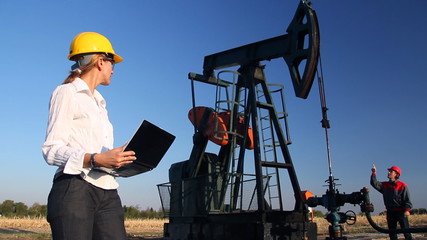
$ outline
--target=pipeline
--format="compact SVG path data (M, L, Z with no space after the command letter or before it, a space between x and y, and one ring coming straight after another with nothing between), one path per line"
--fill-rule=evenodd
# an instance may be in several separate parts
M371 212L373 212L373 206L370 202L369 193L368 187L367 189L366 187L361 190L364 197L364 202L361 206L361 211L364 212L369 223L374 229L382 233L394 234L405 233L427 233L427 228L414 228L394 229L386 229L379 226L374 222L371 216Z

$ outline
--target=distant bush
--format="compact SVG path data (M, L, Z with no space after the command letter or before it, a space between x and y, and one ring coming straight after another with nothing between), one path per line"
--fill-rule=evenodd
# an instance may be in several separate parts
M123 207L125 216L126 219L159 219L163 218L163 212L160 210L156 211L152 208L147 208L144 210L139 210L139 208L134 206L129 206L131 207L125 206Z
M423 208L419 208L417 209L413 209L410 211L411 215L418 215L427 214L427 209Z
M314 217L323 218L325 217L325 214L321 211L313 210L314 212L313 211Z
M32 207L28 208L28 206L21 202L17 202L17 203L11 200L5 200L0 205L0 215L6 217L25 217L32 216L39 217L46 216L47 214L47 209L46 207L42 207L42 205L35 203Z

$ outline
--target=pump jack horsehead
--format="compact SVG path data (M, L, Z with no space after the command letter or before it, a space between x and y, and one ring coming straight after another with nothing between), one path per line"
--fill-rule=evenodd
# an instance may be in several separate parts
M168 209L169 222L165 226L165 237L172 239L246 239L316 239L317 233L316 224L308 220L308 208L304 201L290 154L287 145L289 144L282 129L283 124L271 96L261 61L283 58L288 66L296 97L306 99L312 86L318 63L320 38L316 14L307 1L301 1L289 26L286 34L206 56L203 65L203 74L188 73L192 85L193 107L189 113L189 118L194 126L193 146L189 159L185 161L174 163L169 170L170 183L157 185L161 194L163 188L167 188L169 206L161 197L164 209ZM233 88L232 99L228 101L228 109L195 106L194 82L206 83L218 88ZM266 144L261 140L260 131L261 111L267 115L275 141L274 148L275 158L262 157L262 146ZM215 70L238 66L237 82L228 82L214 76ZM281 187L281 178L286 173L288 177L288 183L291 187L284 190L293 191L290 199L284 199L284 191ZM266 187L276 190L277 198L273 204L266 199ZM208 142L213 142L221 148L217 154L206 152ZM252 165L245 163L245 152L253 152ZM245 172L246 166L251 166L255 174L251 174L249 181ZM292 210L284 210L284 201L294 203ZM265 168L277 174L265 176ZM243 191L250 191L248 199L244 199ZM248 188L246 184L251 181L252 188ZM268 183L274 179L274 187Z

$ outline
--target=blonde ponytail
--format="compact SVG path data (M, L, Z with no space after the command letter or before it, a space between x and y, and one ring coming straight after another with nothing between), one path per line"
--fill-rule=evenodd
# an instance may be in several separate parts
M77 78L86 73L95 67L97 63L100 58L104 58L105 56L101 54L94 54L91 59L90 62L85 65L79 67L71 71L70 72L69 76L64 80L63 84L71 83L72 82Z

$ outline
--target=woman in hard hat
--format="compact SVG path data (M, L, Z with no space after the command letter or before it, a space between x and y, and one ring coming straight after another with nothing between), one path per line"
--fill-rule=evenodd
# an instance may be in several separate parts
M55 89L51 97L49 108L49 116L46 139L42 147L43 155L47 163L58 167L48 199L48 214L47 219L51 227L53 239L77 239L81 240L104 239L112 239L116 240L127 239L124 224L124 215L120 198L117 192L118 184L114 177L98 169L97 167L118 168L135 160L134 151L123 151L123 147L113 148L113 127L109 120L106 108L106 101L96 89L98 85L109 85L113 71L114 64L121 62L123 59L115 53L109 40L101 34L90 32L85 32L77 35L70 44L69 60L75 61L70 74L63 83Z
M383 194L383 198L385 206L387 210L387 221L389 229L397 229L397 223L399 223L401 228L409 228L409 223L408 218L412 205L407 184L401 181L398 181L402 171L399 167L395 166L388 168L388 176L389 181L383 182L379 182L376 177L376 168L373 164L370 184L377 190ZM398 240L397 234L390 233L389 236L391 240ZM409 233L404 233L405 240L411 240L413 236Z

